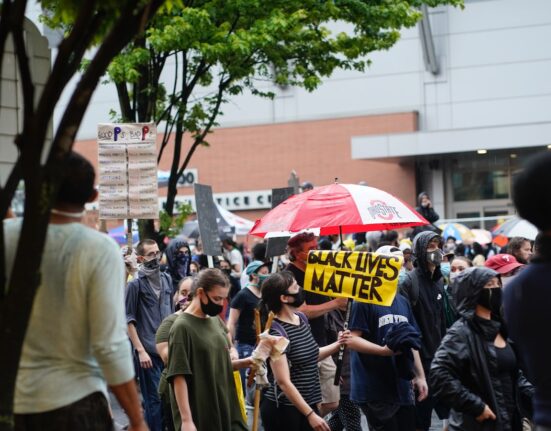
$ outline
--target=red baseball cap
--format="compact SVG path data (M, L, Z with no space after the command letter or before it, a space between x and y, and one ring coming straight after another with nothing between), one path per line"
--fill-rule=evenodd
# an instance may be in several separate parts
M507 254L498 254L486 259L485 266L496 271L501 275L506 274L519 267L525 266L523 264L519 263L513 255Z

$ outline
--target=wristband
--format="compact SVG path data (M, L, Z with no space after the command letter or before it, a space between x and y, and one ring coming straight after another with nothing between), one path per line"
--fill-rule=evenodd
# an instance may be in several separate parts
M305 418L308 418L313 412L314 414L314 412L313 408L309 413L305 415Z

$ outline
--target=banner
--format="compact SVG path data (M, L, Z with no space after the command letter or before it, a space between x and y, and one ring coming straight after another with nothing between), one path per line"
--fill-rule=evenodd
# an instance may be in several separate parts
M308 256L304 285L304 290L328 296L349 298L360 302L364 302L387 306L391 305L396 294L398 283L398 277L403 261L403 257L363 252L339 251L311 251Z
M99 185L99 203L100 219L157 219L159 211L157 177L156 123L138 123L136 124L99 124L97 137L98 145Z

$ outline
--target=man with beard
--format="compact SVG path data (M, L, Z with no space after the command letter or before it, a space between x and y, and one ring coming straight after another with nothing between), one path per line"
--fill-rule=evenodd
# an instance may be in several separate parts
M169 275L160 271L160 261L161 253L156 242L150 239L140 241L136 249L141 267L138 272L138 276L128 284L126 295L126 304L128 331L130 339L135 350L136 368L144 404L146 420L151 431L161 431L163 427L162 406L157 390L160 377L164 365L161 358L156 352L155 337L156 332L163 319L174 312L172 298L172 283Z

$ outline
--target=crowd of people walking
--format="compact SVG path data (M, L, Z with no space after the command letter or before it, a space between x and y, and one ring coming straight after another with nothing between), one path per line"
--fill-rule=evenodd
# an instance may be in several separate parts
M434 413L444 421L444 428L454 431L494 431L551 430L551 381L546 328L542 324L551 300L551 196L535 194L542 179L551 180L551 155L536 159L516 178L514 198L519 214L537 226L541 232L535 243L525 238L512 238L506 248L466 246L453 238L444 238L433 224L406 232L385 231L354 235L341 244L338 237L317 238L313 233L301 233L288 240L286 258L274 273L262 241L247 254L227 237L214 268L205 267L205 259L183 238L172 239L162 253L156 240L144 239L132 250L117 251L107 238L80 225L72 217L94 196L93 176L83 177L88 164L75 154L66 187L62 186L48 235L44 265L48 266L33 311L18 374L16 401L16 425L21 431L58 420L69 413L77 415L72 429L105 429L109 419L105 395L105 380L129 416L129 429L204 431L246 430L253 403L249 373L263 373L254 350L258 343L256 325L269 326L265 340L287 339L287 349L267 359L266 380L260 389L260 417L264 430L360 431L362 413L371 431L429 431ZM403 258L396 295L389 306L354 301L346 322L347 300L314 293L304 289L308 252L322 248L367 251ZM439 219L427 193L420 194L418 212L432 223ZM6 221L6 244L15 243L20 221ZM336 357L342 345L346 347L339 380L335 383ZM85 408L99 425L89 425L77 413ZM126 290L116 286L123 280L123 254L126 265ZM126 326L121 304L125 294Z

